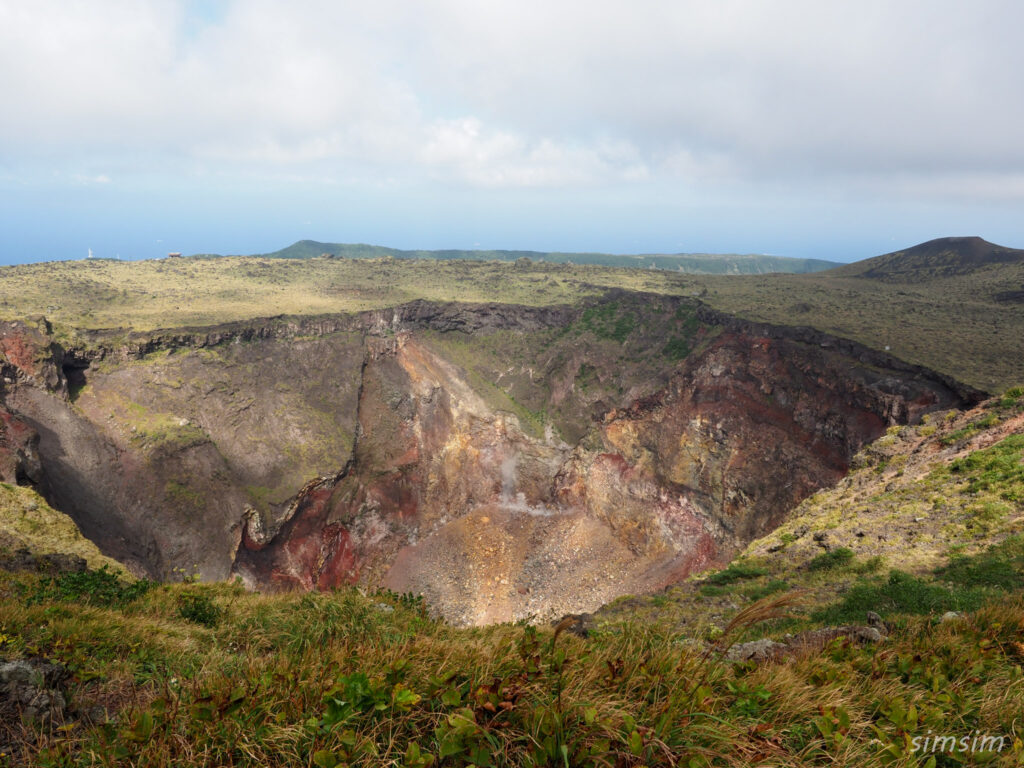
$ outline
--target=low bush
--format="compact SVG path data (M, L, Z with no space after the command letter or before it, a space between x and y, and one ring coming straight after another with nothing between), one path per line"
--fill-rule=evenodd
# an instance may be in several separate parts
M209 596L202 594L183 594L178 597L178 613L181 618L211 628L215 627L219 622L223 612L221 608L215 604Z
M814 620L832 624L863 621L867 611L874 611L883 615L902 614L921 615L951 611L975 610L980 607L989 593L980 587L958 587L952 588L894 569L885 581L878 579L857 581L846 593L840 602L818 610L811 615Z
M837 549L823 553L815 557L809 562L807 567L811 571L815 571L832 570L850 564L854 557L854 552L848 548L837 548Z
M1021 588L1024 584L1024 536L1014 536L978 555L956 557L946 566L935 573L944 580L962 587L992 587L1007 591Z
M155 584L145 579L132 582L124 581L106 565L97 570L63 573L56 577L39 581L26 601L26 605L35 605L50 601L82 603L106 607L121 607L130 603L151 589Z

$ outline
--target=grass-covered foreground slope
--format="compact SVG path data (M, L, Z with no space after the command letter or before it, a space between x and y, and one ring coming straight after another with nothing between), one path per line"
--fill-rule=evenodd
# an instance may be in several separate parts
M43 656L66 664L72 675L67 691L72 712L90 714L44 732L9 716L0 722L1 764L137 766L744 766L1021 764L1020 718L1024 708L1024 599L1007 597L953 622L933 618L896 618L886 641L862 647L843 639L781 662L731 664L720 658L733 634L712 647L697 643L664 625L625 624L583 638L520 624L461 630L430 620L416 601L348 589L328 594L265 596L226 584L114 585L105 571L72 580L0 575L0 654L12 659ZM923 739L935 734L968 739L969 751L929 751ZM785 609L786 600L757 606L735 630ZM980 752L975 734L989 738Z

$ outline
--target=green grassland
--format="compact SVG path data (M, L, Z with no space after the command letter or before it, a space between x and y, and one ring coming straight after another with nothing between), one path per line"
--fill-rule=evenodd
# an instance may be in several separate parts
M1002 292L1024 286L1024 263L992 265L967 274L900 284L834 274L743 276L724 278L693 277L708 293L702 300L719 309L755 320L785 325L808 326L860 342L877 349L890 348L895 357L932 368L988 392L998 392L1024 379L1024 302L999 302L996 297Z
M685 282L663 272L547 264L535 264L525 268L497 262L374 259L366 260L295 260L245 257L126 262L107 260L44 263L0 268L0 315L7 318L44 315L57 325L73 328L132 328L138 330L214 324L284 314L344 313L391 306L416 299L469 302L497 302L539 306L572 303L601 294L608 287L675 293L688 289Z
M1024 360L1020 341L1024 336L1024 303L998 300L998 296L1024 285L1024 263L995 264L965 274L900 284L830 273L739 276L690 275L670 271L566 264L402 259L287 259L252 257L223 257L134 262L100 260L33 264L0 268L0 318L45 315L62 334L77 328L131 328L141 331L188 326L200 326L284 314L344 313L390 306L415 299L470 302L495 302L542 306L577 303L600 296L609 288L697 297L713 307L754 320L816 328L881 349L888 347L895 356L942 372L985 391L996 392L1024 379Z

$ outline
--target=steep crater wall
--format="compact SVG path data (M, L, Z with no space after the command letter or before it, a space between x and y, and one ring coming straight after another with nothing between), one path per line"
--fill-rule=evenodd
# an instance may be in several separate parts
M819 332L744 323L684 299L613 291L585 307L536 308L419 303L348 316L271 319L227 326L151 333L89 332L72 344L56 344L46 323L10 323L0 326L4 371L0 467L15 479L35 484L54 506L68 513L105 552L156 578L169 578L180 569L214 580L234 574L263 588L312 589L359 581L423 593L449 619L468 624L592 609L623 593L652 590L711 564L772 527L802 498L842 477L855 450L891 425L977 400L978 394L941 376Z

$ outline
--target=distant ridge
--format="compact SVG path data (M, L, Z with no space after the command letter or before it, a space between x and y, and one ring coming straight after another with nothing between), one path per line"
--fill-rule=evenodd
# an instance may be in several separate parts
M830 274L839 276L868 278L891 282L914 282L968 274L992 265L1001 264L1024 263L1024 251L994 244L976 236L939 238L902 250L863 260L831 270Z
M326 243L310 240L302 240L278 251L257 255L273 258L304 259L329 255L340 258L377 258L500 261L514 261L521 258L557 263L587 264L614 267L648 268L697 274L750 274L819 272L837 266L837 262L776 256L748 254L709 254L699 253L622 255L599 253L544 252L512 250L406 250L363 244Z

